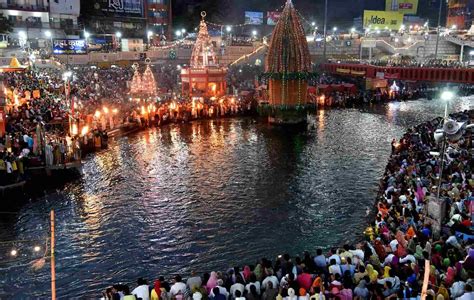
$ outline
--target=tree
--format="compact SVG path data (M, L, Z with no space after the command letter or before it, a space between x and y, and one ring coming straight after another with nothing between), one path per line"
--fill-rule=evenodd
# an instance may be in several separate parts
M3 14L0 14L0 34L5 34L11 32L13 29L13 24L10 20L3 16Z

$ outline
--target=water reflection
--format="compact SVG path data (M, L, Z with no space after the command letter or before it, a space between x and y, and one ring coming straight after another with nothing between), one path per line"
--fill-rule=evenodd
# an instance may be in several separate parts
M150 279L179 272L220 270L245 262L251 263L264 256L271 257L286 252L295 253L354 240L364 228L366 208L372 205L378 181L384 169L390 150L390 139L403 135L404 129L443 113L444 105L438 101L416 101L359 109L318 111L311 119L307 132L273 128L250 119L213 120L153 129L111 142L110 149L89 157L85 162L83 179L66 185L64 189L41 200L24 206L17 216L1 228L0 239L5 240L43 238L48 235L48 212L54 208L57 218L57 246L58 294L60 298L81 297L97 297L103 287L114 282L132 282L141 275ZM19 298L34 297L48 298L49 293L49 270L47 266L35 273L27 267L32 258L25 254L16 261L2 260L0 277L0 294L13 295ZM452 110L473 108L472 98L453 101Z

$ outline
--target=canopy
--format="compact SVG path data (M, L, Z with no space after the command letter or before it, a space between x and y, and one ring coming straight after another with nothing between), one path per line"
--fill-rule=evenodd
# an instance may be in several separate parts
M5 72L19 72L24 71L27 67L20 64L17 58L15 57L14 56L11 60L9 65L5 66L0 66L0 73Z

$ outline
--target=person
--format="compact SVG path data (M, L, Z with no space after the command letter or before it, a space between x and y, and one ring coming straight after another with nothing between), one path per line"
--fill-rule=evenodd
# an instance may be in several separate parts
M217 284L217 285L211 292L209 296L212 297L214 296L214 290L217 288L219 290L219 294L224 296L226 300L227 298L228 300L229 293L225 287L224 286L223 287L224 283L222 279L218 279Z
M214 287L212 290L210 295L210 299L217 300L226 300L226 297L224 295L220 294L220 289L218 287Z
M330 260L329 273L334 275L335 274L342 275L342 273L339 263L338 265L336 259L332 259Z
M252 285L254 284L250 285L248 294L245 296L246 300L260 300L260 296L257 290L257 289L256 285Z
M174 282L175 282L171 287L170 292L171 296L175 296L179 294L184 295L186 291L186 284L183 283L180 275L176 275L174 278Z
M242 294L240 290L236 290L235 293L235 300L245 300L245 297L242 297Z
M266 287L264 292L262 296L262 300L275 300L278 294L278 289L275 287L278 285L274 285L273 281L269 281L266 283Z
M132 292L137 298L141 298L143 300L149 300L150 293L149 292L149 287L146 280L142 278L138 278L137 281L137 285L138 285Z
M273 270L271 268L267 270L267 276L262 282L261 286L262 290L265 290L270 282L271 282L273 287L276 288L278 285L278 278L274 275Z
M137 300L135 296L136 295L131 294L130 291L129 287L126 285L124 286L123 287L123 292L124 296L123 296L122 300Z
M325 270L327 266L326 258L323 254L323 253L322 249L317 249L317 254L314 258L314 262L315 266L318 270L319 271Z
M159 280L157 280L154 282L154 286L152 290L151 291L150 296L150 300L160 300L161 294L162 294L161 283Z
M237 298L237 291L239 291L239 294L242 296L244 294L245 288L243 280L241 275L239 273L236 277L236 283L233 284L230 288L230 292L231 296L235 299Z
M474 299L474 295L472 286L470 285L472 284L466 284L465 286L465 290L463 295L459 297L456 298L456 300L470 300Z
M303 267L303 271L297 278L297 282L300 288L304 288L307 292L311 287L312 283L312 276L308 273L308 269L305 267L304 269Z
M217 273L213 271L213 273L212 271L208 280L207 279L206 287L209 294L210 294L213 288L217 286L217 279L218 281Z
M191 274L191 276L186 282L187 287L192 291L195 287L201 287L202 285L202 281L201 277L197 275L195 271L192 271Z

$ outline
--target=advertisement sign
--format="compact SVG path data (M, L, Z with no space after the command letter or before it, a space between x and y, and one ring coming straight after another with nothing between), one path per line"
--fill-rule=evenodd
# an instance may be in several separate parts
M85 40L83 39L54 39L53 44L53 52L56 54L83 54L87 53L87 49Z
M95 0L94 7L95 11L100 11L106 14L118 15L127 16L133 15L138 16L143 16L143 0Z
M415 15L417 14L418 4L418 0L386 0L386 11L396 11L405 14Z
M259 12L245 11L245 24L258 25L264 24L263 23L263 12Z
M467 4L467 0L450 0L448 1L448 5L447 22L446 27L450 28L454 26L458 29L463 29L465 28L466 18Z
M364 28L369 28L369 27L373 29L378 28L382 30L386 28L390 30L399 30L401 25L403 24L403 14L398 12L382 11L364 10L363 25Z
M268 11L267 14L267 25L276 25L281 15L281 12L275 11Z

